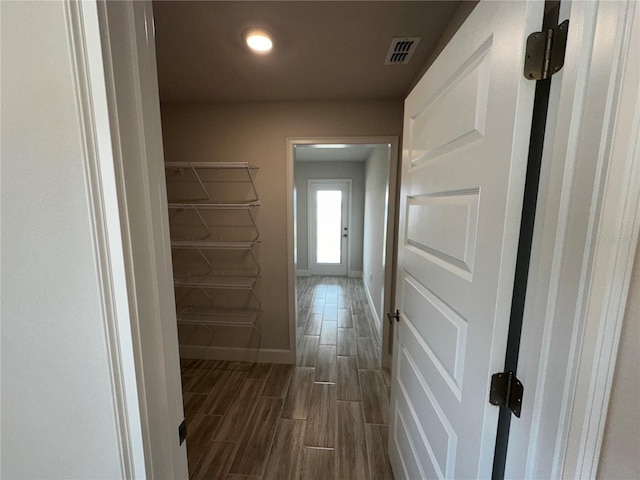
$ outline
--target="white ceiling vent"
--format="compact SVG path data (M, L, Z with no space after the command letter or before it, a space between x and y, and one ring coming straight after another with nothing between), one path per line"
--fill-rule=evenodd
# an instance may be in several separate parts
M393 38L385 60L385 65L404 64L408 63L413 55L422 37L396 37Z

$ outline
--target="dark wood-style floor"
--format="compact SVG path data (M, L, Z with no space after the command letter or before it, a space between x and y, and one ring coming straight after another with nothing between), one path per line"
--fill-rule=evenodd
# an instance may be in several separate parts
M393 479L386 451L389 413L389 374L379 368L378 354L368 321L371 317L363 293L362 281L340 277L307 277L298 280L298 303L301 339L299 344L297 366L182 359L182 376L185 411L188 426L187 447L190 479L253 480L285 480L290 479L319 480L364 480Z

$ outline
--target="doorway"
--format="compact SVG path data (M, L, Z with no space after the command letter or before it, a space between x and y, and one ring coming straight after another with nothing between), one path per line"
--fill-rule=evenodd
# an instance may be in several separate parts
M390 335L386 312L390 311L393 294L392 276L395 241L397 164L398 160L398 137L352 137L348 138L288 139L289 207L288 213L290 273L289 296L292 314L290 319L291 333L298 348L309 313L308 304L303 299L305 289L297 286L301 282L305 285L306 277L335 276L330 282L348 281L358 283L364 304L371 313L367 317L378 358L383 367L391 366ZM321 217L333 201L333 212L328 214L329 223L323 226ZM330 232L332 238L323 244L323 236Z

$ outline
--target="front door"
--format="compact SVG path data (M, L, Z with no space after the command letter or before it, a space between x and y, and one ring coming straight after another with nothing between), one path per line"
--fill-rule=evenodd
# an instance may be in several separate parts
M350 180L317 180L308 180L309 231L310 273L314 275L348 275L349 218Z
M395 339L392 396L392 416L389 440L390 456L396 479L491 478L499 409L488 404L490 376L503 368L513 286L535 84L523 77L524 44L528 34L541 28L544 2L481 2L407 98L405 108L396 305L401 313Z

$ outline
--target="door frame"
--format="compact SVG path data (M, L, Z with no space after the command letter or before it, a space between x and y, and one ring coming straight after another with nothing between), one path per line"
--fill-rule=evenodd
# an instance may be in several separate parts
M153 463L147 454L151 444L148 434L148 424L144 407L146 400L139 381L138 347L136 335L137 319L131 307L131 293L127 280L128 261L122 240L125 227L119 202L119 179L117 175L116 144L112 142L116 135L110 124L110 118L114 112L114 105L109 102L109 85L105 77L112 74L111 63L102 62L106 40L101 37L100 28L104 26L104 3L97 1L76 2L63 0L68 40L74 55L69 59L75 76L74 86L85 149L85 181L89 187L88 208L95 224L92 240L99 274L98 284L101 289L101 300L107 351L110 362L112 400L117 422L121 471L124 478L143 478L153 472Z
M631 42L632 34L640 35L640 8L632 2L572 2L562 0L559 22L570 19L565 67L553 77L544 146L540 187L517 375L525 385L522 417L511 422L505 478L596 478L620 336L640 226L640 214L636 208L640 200L640 75L632 60L640 56L640 42Z
M349 276L351 255L350 256L351 242L352 218L351 212L352 202L352 179L324 179L319 178L315 179L308 179L307 183L308 209L307 207L308 245L308 266L310 274L313 275L314 271L324 267L317 263L317 259L315 255L317 244L314 233L318 233L313 225L312 218L317 220L317 214L312 215L313 207L317 207L317 201L312 199L312 185L332 185L343 184L347 186L346 205L346 209L344 203L345 199L343 197L343 203L342 210L347 212L347 235L346 246L341 256L344 260L345 276ZM333 275L329 273L317 273L323 275Z
M295 252L295 218L294 191L295 145L333 144L360 145L374 144L381 145L385 144L389 145L389 197L387 228L387 240L385 258L384 311L391 311L395 292L395 260L397 245L397 234L396 229L398 214L397 208L399 197L398 183L399 179L400 139L396 136L353 136L351 137L290 137L286 138L287 204L287 255L289 319L289 333L291 357L291 362L295 364L297 347L296 336L296 275ZM389 339L393 337L393 332L390 328L390 323L382 319L382 334L379 347L382 353L381 358L382 366L390 368L391 364L391 353L389 347Z
M166 187L158 177L163 178L161 124L157 80L154 31L147 27L153 24L152 3L147 1L121 3L118 20L109 17L107 0L89 0L77 3L63 0L69 25L68 37L76 56L71 60L77 72L76 93L79 111L83 117L85 148L95 164L88 167L87 176L93 190L88 206L95 215L97 236L93 240L99 266L104 299L114 407L117 415L118 441L124 478L187 478L186 444L179 442L178 427L183 412L168 224ZM131 167L140 170L145 184L137 192L145 201L132 201L125 185L123 152L133 144L138 146L139 154L128 157ZM147 269L139 268L132 255L131 244L145 240L148 236L153 240L148 249L153 253ZM134 131L129 131L126 140L121 134L123 125L134 122L140 127ZM116 66L127 65L131 74L125 79L116 75ZM120 105L116 92L135 101L134 107ZM145 236L138 236L133 225L144 222ZM112 45L117 42L127 47L115 53Z

